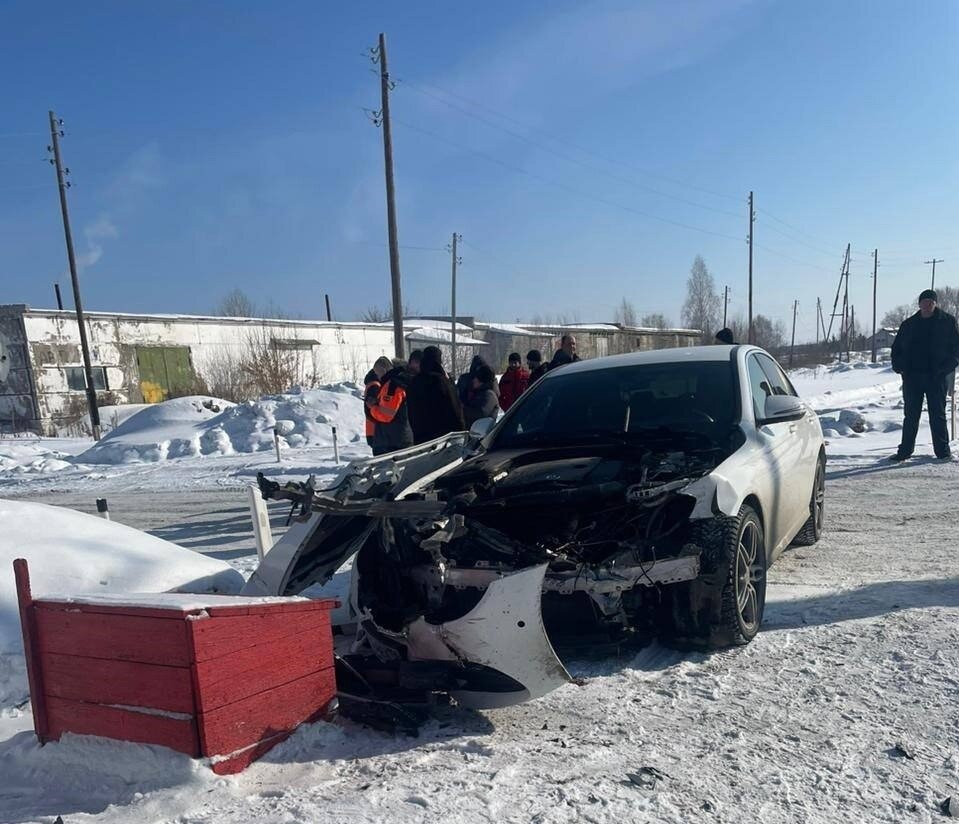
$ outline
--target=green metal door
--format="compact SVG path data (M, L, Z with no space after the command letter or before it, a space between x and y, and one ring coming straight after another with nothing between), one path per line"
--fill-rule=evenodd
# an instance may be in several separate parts
M141 392L145 403L156 403L167 399L172 396L178 396L188 393L196 382L190 358L190 347L136 347Z

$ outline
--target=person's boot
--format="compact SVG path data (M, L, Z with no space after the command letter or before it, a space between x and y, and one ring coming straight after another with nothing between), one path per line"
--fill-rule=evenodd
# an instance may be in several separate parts
M911 455L900 453L902 452L898 452L888 458L889 461L896 462L902 462L910 458Z

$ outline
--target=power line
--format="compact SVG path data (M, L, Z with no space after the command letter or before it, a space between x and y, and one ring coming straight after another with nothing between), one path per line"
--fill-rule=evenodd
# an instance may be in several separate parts
M633 165L620 160L604 156L575 142L555 136L547 132L538 130L554 142L564 145L608 163L626 168L651 177L655 177L679 186L736 202L740 200L739 196L724 193L676 179L658 172ZM412 87L416 85L429 87L451 98L459 100L474 107L482 109L497 117L531 131L537 131L537 128L516 118L498 111L484 104L429 83L403 79L398 82L404 82Z
M512 171L560 188L576 196L667 224L713 236L739 241L739 237L734 236L666 218L612 201L602 197L585 192L563 183L501 160L495 157L394 117L394 122L407 128L477 156Z
M730 211L709 206L640 183L633 179L625 178L565 153L556 150L525 135L503 126L468 109L446 100L409 81L405 81L406 86L476 120L499 130L540 150L554 155L565 161L604 175L618 182L647 191L658 196L678 201L690 206L736 218L740 216ZM563 142L552 137L555 142Z

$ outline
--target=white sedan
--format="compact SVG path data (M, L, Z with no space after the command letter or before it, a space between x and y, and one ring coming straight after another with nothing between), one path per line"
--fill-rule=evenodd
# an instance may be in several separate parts
M304 516L267 555L247 586L248 594L295 594L327 580L355 554L348 608L356 636L341 664L366 695L398 700L424 689L451 693L462 704L477 707L501 706L541 696L570 678L554 648L659 636L709 647L748 643L759 630L764 610L767 568L788 545L817 542L823 526L825 455L819 420L772 357L752 346L714 346L642 352L574 363L547 373L497 422L479 420L470 433L455 433L424 445L348 466L331 488L283 487L261 478L264 497L299 501Z

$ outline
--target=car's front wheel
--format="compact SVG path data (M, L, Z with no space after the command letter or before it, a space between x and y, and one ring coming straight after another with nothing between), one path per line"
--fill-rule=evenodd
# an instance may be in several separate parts
M735 517L722 515L699 523L694 530L694 541L702 547L702 572L696 580L668 588L669 596L664 600L666 636L677 643L715 649L748 643L758 632L764 612L766 589L766 553L764 528L758 512L745 503Z
M728 554L729 563L725 585L722 594L722 617L717 640L721 640L724 645L746 644L758 633L764 612L766 588L766 552L763 526L756 512L749 505L744 505L737 518L730 522L731 544Z

